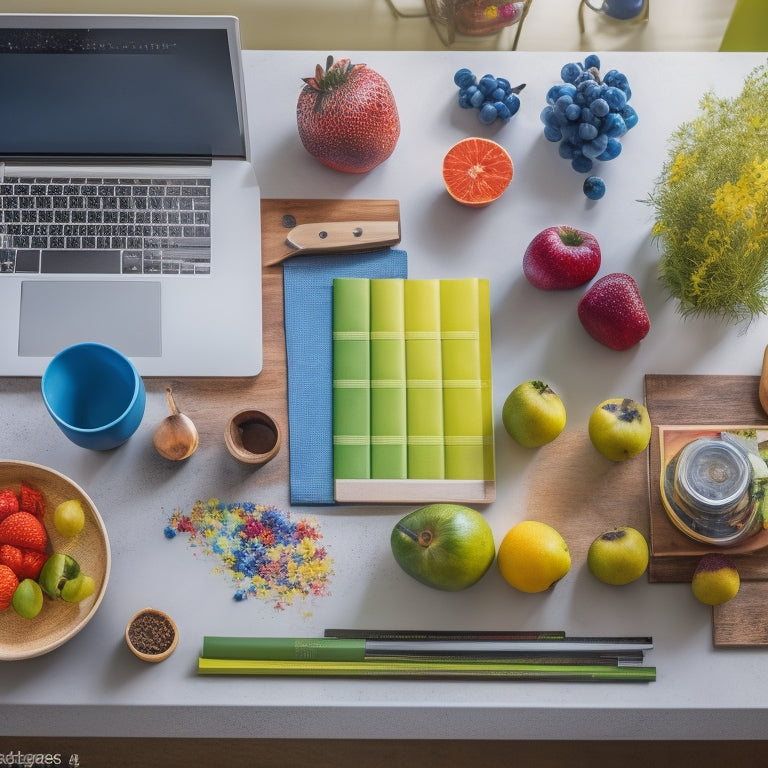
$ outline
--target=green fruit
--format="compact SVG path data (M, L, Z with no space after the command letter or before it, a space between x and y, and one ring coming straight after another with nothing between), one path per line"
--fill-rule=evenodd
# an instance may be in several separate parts
M54 525L56 529L62 536L69 537L75 536L83 529L85 522L85 513L81 502L77 499L72 499L63 502L57 506L54 512Z
M42 568L38 578L38 582L45 593L54 598L60 597L62 589L68 581L77 577L80 572L80 567L76 560L69 555L61 553L53 553L46 561Z
M651 435L651 421L647 410L644 405L628 398L617 398L604 401L593 410L588 425L589 436L595 448L605 457L614 461L621 461L632 457L643 451L648 445Z
M79 602L93 594L95 590L95 582L93 578L80 572L76 577L65 582L61 589L61 598L66 601L74 603Z
M588 550L587 564L590 571L598 580L611 585L625 585L638 579L645 573L649 560L649 549L645 536L630 526L622 526L606 532L593 541Z
M39 584L31 578L25 578L18 585L12 597L12 606L18 615L24 618L31 619L36 617L42 608L43 602L43 593Z
M507 397L502 410L502 420L507 433L523 447L539 447L554 440L564 429L566 422L566 410L560 397L543 381L533 380L518 385Z
M740 587L740 577L735 565L728 557L720 554L712 553L703 556L696 567L692 580L692 590L695 597L703 603L713 606L722 604L735 597Z
M405 572L418 581L433 588L448 591L458 591L472 586L486 573L494 559L495 547L491 528L481 514L470 508L455 504L439 503L425 506L412 512L401 519L392 530L390 543L395 560Z

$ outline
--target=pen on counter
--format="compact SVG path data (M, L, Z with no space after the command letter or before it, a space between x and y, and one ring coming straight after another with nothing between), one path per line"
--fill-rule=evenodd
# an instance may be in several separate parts
M241 637L204 636L202 657L212 659L298 661L345 661L383 660L393 657L405 659L430 659L448 661L459 659L465 661L476 660L512 659L520 655L557 658L562 655L585 657L589 655L624 656L629 660L635 653L635 661L654 646L650 638L579 638L559 640L369 640L358 638L327 638Z
M334 638L353 638L371 640L561 640L566 638L566 632L557 630L549 631L483 630L420 630L372 629L333 628L324 630L324 636Z
M629 666L530 664L482 662L352 661L297 661L238 659L217 659L200 657L198 661L198 673L202 675L250 675L273 676L346 677L425 679L455 679L582 682L653 682L656 678L656 667Z

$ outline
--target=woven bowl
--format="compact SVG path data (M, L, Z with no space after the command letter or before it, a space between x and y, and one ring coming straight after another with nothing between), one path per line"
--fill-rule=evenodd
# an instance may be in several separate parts
M20 461L0 461L0 489L11 488L18 493L22 482L41 492L45 502L44 522L49 538L49 552L62 552L70 555L81 565L81 570L96 581L96 590L92 595L78 603L70 603L45 597L42 610L34 619L21 618L11 606L0 612L0 661L25 659L43 655L61 646L83 629L97 611L106 589L111 567L111 557L108 537L103 521L94 504L82 488L59 472L35 463ZM57 532L53 523L54 510L62 501L79 498L85 512L85 524L83 530L74 537L63 537Z

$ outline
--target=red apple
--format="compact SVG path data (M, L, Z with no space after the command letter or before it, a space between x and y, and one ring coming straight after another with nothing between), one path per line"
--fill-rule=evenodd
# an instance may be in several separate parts
M568 226L555 226L545 229L535 236L526 249L523 259L523 272L531 284L540 289L547 290L556 290L569 289L582 285L592 279L597 273L601 264L601 251L597 239L590 233Z

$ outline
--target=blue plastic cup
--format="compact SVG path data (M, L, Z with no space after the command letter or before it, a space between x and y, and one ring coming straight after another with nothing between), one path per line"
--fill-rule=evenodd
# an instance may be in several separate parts
M146 396L143 381L130 360L118 351L106 345L88 342L74 345L62 350L51 360L43 374L41 384L42 395L46 408L62 432L76 445L93 450L108 450L123 444L139 427L145 410Z

